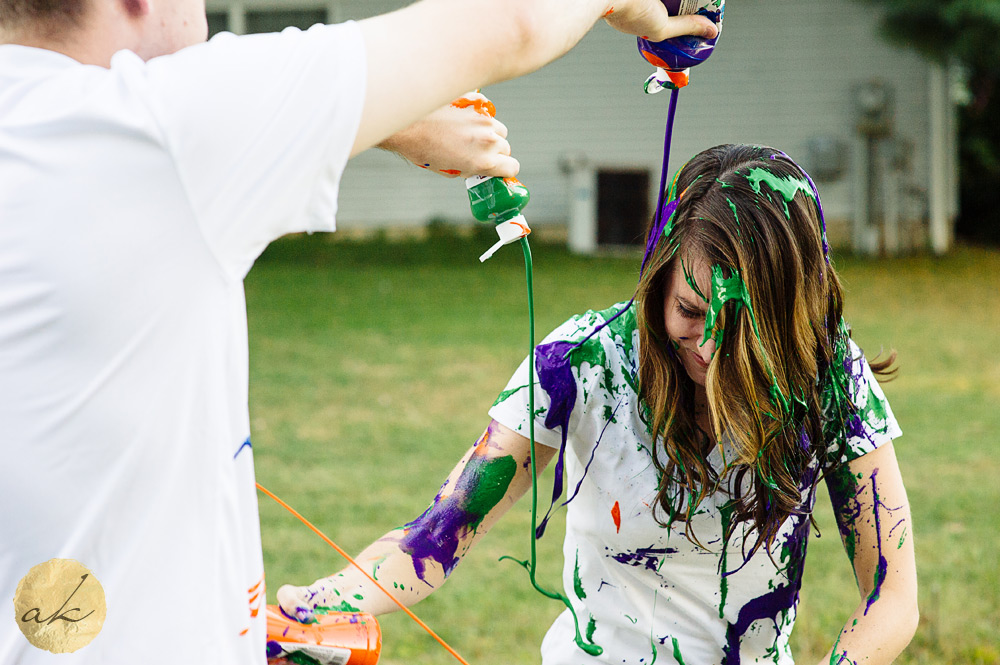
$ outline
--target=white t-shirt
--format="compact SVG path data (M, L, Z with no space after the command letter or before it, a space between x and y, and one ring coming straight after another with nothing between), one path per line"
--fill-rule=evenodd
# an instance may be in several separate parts
M288 232L333 230L339 181L359 126L367 70L361 33L355 24L243 37L223 34L206 43L145 63L129 51L116 54L109 69L81 64L56 52L11 45L0 46L0 600L0 663L65 665L134 663L174 665L192 660L223 665L265 662L264 582L248 411L248 355L243 278L267 243ZM31 567L52 558L76 559L94 573L106 592L107 617L101 634L75 654L55 656L30 646L11 619L15 586Z
M634 307L571 354L568 367L555 360L537 373L535 441L559 448L567 415L564 488L560 502L572 497L567 509L563 580L566 594L580 619L580 630L605 651L593 658L575 646L573 617L567 610L556 619L542 644L543 665L579 665L586 663L642 665L674 663L744 665L752 663L792 664L788 640L794 620L809 529L808 516L792 517L782 526L771 550L777 569L763 548L746 561L741 548L743 533L739 527L725 548L722 543L723 523L732 516L725 491L706 496L692 523L693 533L708 549L697 548L685 537L683 523L664 530L652 517L659 477L652 462L648 429L641 417L637 388L639 338ZM859 379L852 396L861 413L856 435L849 437L847 459L855 459L901 433L864 358L854 361L851 374ZM528 437L526 360L490 411L491 418ZM551 360L563 357L570 344L582 340L622 305L572 318L549 335L538 349ZM724 468L723 455L716 447L707 460L719 471ZM802 496L811 509L815 494L807 491ZM861 355L852 342L853 355Z

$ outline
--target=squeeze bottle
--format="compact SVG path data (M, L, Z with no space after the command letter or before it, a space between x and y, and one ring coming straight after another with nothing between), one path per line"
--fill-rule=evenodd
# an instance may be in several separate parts
M711 55L720 35L710 39L689 35L685 35L657 42L652 42L641 37L637 38L638 48L643 58L655 66L671 73L679 73L703 62ZM672 16L691 14L700 14L712 20L718 27L721 33L725 4L725 0L661 0ZM687 83L684 81L678 88Z
M266 605L267 641L266 645L268 662L276 664L303 662L315 662L321 665L377 665L381 648L381 632L375 616L363 612L315 611L316 623L303 624L284 615L276 605Z
M527 188L515 178L507 178L475 176L465 180L473 216L480 222L493 223L500 239L479 258L481 262L487 260L501 247L528 235L531 230L521 212L530 200L530 194Z

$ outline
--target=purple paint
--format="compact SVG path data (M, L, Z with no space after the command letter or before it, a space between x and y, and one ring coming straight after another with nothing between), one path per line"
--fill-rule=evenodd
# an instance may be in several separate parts
M641 37L637 38L638 47L642 57L652 64L673 71L680 71L701 64L711 55L718 40L719 34L710 39L688 35L655 42L650 41ZM713 2L703 2L695 13L704 16L713 22L721 30L724 11L724 0ZM679 12L682 4L680 0L663 0L663 4L667 7L670 14L676 16Z
M239 447L235 453L234 453L233 457L235 460L243 450L245 448L251 448L252 450L252 446L249 436Z
M270 659L270 658L274 658L282 654L283 650L279 643L275 641L271 640L266 642L266 657Z
M890 508L884 505L878 495L876 478L879 468L874 468L870 476L872 493L874 505L874 516L876 531L876 539L878 555L878 561L874 579L874 587L867 600L864 615L866 615L873 603L879 599L882 585L887 575L887 562L883 553L880 520L880 507L884 507L890 513L900 508Z
M622 564L637 567L642 567L655 572L660 562L660 557L678 552L676 548L659 548L649 547L647 548L640 548L633 552L623 552L611 555L611 558Z
M788 583L777 587L770 592L747 602L740 610L735 624L727 624L726 644L723 648L725 656L721 665L740 665L740 640L755 621L767 619L773 622L776 632L779 628L779 616L797 605L801 583L809 531L809 519L802 514L791 517L798 522L788 536L782 548L782 559L787 553L788 563L785 569Z
M576 346L569 342L557 341L549 344L539 345L535 351L535 363L539 386L546 392L550 400L550 406L543 425L550 430L561 427L561 442L555 468L552 502L545 516L537 528L535 538L541 538L553 509L563 491L563 469L570 417L576 402L577 388L568 354Z
M399 548L411 556L417 577L426 583L424 562L429 559L436 561L448 577L461 558L456 553L462 538L476 530L489 511L500 502L516 472L517 464L511 456L487 458L488 438L486 434L466 464L451 493L444 498L439 493L431 506L415 520L405 525Z
M589 472L590 467L594 460L598 446L599 446L608 427L611 423L618 410L624 401L620 399L612 413L611 417L606 422L595 444L592 449L590 457L584 469L582 476L577 484L573 493L561 506L566 507L577 495L581 489L582 483L586 478Z

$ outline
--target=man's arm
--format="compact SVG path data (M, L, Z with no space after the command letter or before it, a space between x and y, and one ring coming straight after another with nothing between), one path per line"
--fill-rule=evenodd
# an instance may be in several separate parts
M456 466L442 486L430 507L419 517L405 526L390 532L369 546L356 557L356 561L407 607L418 602L438 589L465 555L531 486L530 441L493 420L483 435ZM311 622L315 609L322 608L344 611L365 611L376 615L396 611L399 607L357 569L350 567L303 587L285 585L277 590L277 601L287 614L303 622ZM536 444L537 468L540 473L554 455L556 449Z
M660 40L683 34L715 35L715 27L704 17L688 16L670 17L661 0L615 0L613 8L610 0L423 0L398 11L361 21L368 63L368 80L361 122L351 154L356 155L409 126L465 91L524 75L557 58L578 42L603 15L615 29Z
M852 562L862 600L839 634L832 649L824 657L822 665L890 664L913 638L918 622L916 570L913 543L913 532L908 501L892 445L887 444L829 472L826 481L846 551Z

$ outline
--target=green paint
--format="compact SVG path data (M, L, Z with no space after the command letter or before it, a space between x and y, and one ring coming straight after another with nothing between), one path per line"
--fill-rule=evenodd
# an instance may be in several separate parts
M286 656L287 660L298 665L321 665L321 662L301 652L296 651Z
M530 201L530 194L526 187L516 179L495 177L483 178L476 177L466 180L469 185L467 189L473 217L482 222L490 222L498 224L516 217Z
M630 620L633 624L636 624L637 623L637 619L632 617L631 616L626 614L627 615L624 615L626 619Z
M607 422L615 423L617 422L614 417L614 410L608 405L604 405L604 421Z
M907 530L905 526L904 527L901 536L898 543L897 548L898 549L902 548L903 544L904 544L907 533Z
M693 275L693 271L689 270L682 256L681 261L682 272L685 279L689 286L703 301L707 303L709 302L709 298L704 295L697 284Z
M354 598L359 601L364 599L363 595L359 594L354 594Z
M706 316L702 346L710 338L716 339L717 344L721 345L724 331L720 328L716 330L718 318L724 305L730 301L736 302L734 317L745 306L747 310L759 342L760 335L758 326L747 287L738 270L731 268L729 278L725 277L722 266L716 264L712 269L712 283L711 298Z
M732 211L736 225L736 230L737 236L740 240L741 238L740 222L739 217L735 204L727 197L727 202L729 206Z
M884 568L880 565L876 566L874 578L874 587L872 591L866 599L868 606L875 602L879 599L882 586L887 575L887 568ZM876 503L875 509L877 512L878 506Z
M679 643L676 637L671 638L673 649L673 656L678 665L686 665L680 650Z
M382 563L386 561L388 555L384 555L378 559L373 563L372 572L372 576L374 580L378 581L377 573L378 568Z
M593 643L593 637L595 633L596 629L596 621L594 617L590 616L586 629L585 633L587 642Z
M313 609L315 614L328 614L332 612L360 612L361 610L346 601L342 601L339 605L331 606L317 606Z
M477 517L475 521L470 524L471 528L476 529L480 525L487 514L501 501L517 471L517 463L511 455L485 460L476 470L478 478L471 485L469 495L463 508L469 513Z
M579 552L577 551L574 570L574 590L577 597L582 600L587 597L584 589L580 575L579 562Z
M728 541L732 534L732 518L738 503L736 500L730 500L719 508L722 529L723 541L722 551L720 559L720 594L719 617L720 619L724 618L724 609L728 593L728 579L726 575L727 569Z
M888 414L885 402L878 397L875 393L872 385L868 384L867 396L865 404L860 411L863 418L873 429L883 428L880 431L884 432L887 426Z
M789 204L798 192L802 192L815 201L815 196L808 182L804 179L792 177L781 177L761 167L755 167L745 176L756 194L762 195L761 185L765 184L774 192L781 196L786 218L790 218Z
M831 494L832 503L846 553L853 568L856 552L856 531L851 523L853 518L853 509L852 502L856 502L856 497L858 489L858 478L850 472L847 464L843 464L827 472L826 481Z
M492 406L495 406L506 400L513 395L518 392L528 387L524 385L518 387L503 391L499 395Z
M650 634L649 636L652 653L652 659L649 665L654 665L658 656L658 652L653 633L653 624L651 621L650 628ZM654 589L654 596L651 615L655 617L656 604L658 597L658 591Z

